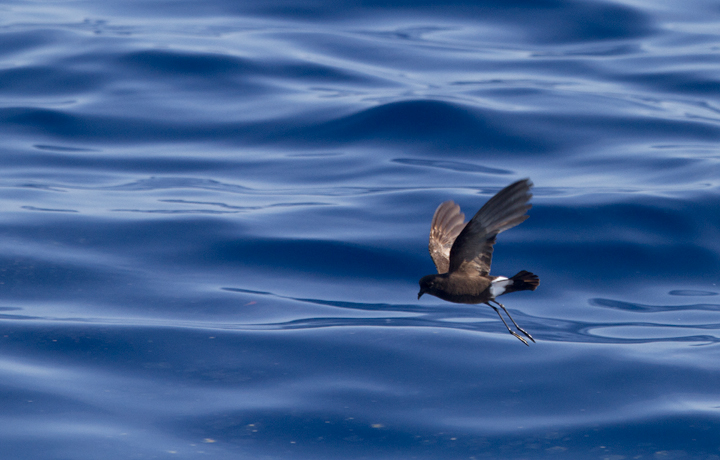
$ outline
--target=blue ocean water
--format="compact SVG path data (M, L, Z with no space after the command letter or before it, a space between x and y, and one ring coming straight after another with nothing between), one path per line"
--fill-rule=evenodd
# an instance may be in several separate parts
M720 459L720 6L713 0L388 1L42 1L11 0L0 3L0 404L0 457L10 459L438 459L633 459ZM498 189L525 176L535 183L530 219L497 239L492 273L509 276L524 268L541 276L540 289L502 297L513 317L538 340L528 348L512 337L488 306L454 305L426 295L417 301L418 278L435 270L426 249L430 220L437 204L452 198L471 216Z

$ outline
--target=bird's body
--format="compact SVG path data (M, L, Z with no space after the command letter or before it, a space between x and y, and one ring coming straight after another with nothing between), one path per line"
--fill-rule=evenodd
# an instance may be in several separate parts
M434 277L435 285L424 292L453 303L475 304L486 303L503 294L520 290L534 290L539 283L538 277L524 270L511 278L482 275L475 277L469 277L463 274L449 273L438 275L427 275ZM536 283L532 284L534 279Z
M430 235L429 251L439 273L428 275L420 279L420 288L418 299L426 292L444 300L456 303L475 304L484 303L492 307L496 311L507 327L508 331L527 345L527 341L509 328L497 309L491 302L501 306L518 330L534 342L533 338L516 324L503 305L495 301L496 297L511 292L523 290L535 290L539 284L539 277L524 270L509 278L489 275L493 249L497 234L515 226L527 219L526 211L532 206L528 202L532 196L529 191L532 184L527 178L507 186L490 199L466 225L464 221L464 214L460 212L460 207L451 201L444 202L437 209L433 218Z

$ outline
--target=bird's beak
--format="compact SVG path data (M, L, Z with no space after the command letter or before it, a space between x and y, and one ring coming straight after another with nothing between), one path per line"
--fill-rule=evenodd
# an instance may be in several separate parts
M418 294L418 301L421 297L425 292L425 291L421 289Z

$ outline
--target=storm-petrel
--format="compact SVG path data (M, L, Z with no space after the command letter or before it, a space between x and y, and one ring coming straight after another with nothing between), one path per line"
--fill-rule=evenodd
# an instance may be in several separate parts
M527 341L508 326L494 303L502 308L518 330L535 343L533 338L513 320L505 306L495 300L498 296L512 292L526 290L535 290L539 284L539 278L534 274L524 270L510 278L489 275L494 245L498 234L519 224L529 217L525 212L532 207L528 202L532 196L529 191L533 184L528 178L507 186L490 199L466 225L464 221L464 214L460 212L460 207L452 201L446 201L437 208L432 220L429 242L429 251L438 272L424 277L419 281L420 287L418 298L427 293L450 302L472 304L486 303L496 311L510 333L527 345Z

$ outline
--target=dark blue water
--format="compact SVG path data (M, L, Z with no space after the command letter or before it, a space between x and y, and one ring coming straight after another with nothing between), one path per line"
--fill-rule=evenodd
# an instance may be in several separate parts
M95 1L29 2L16 0L0 4L0 405L0 457L10 459L406 459L557 458L590 459L719 459L720 450L720 7L716 1L393 1ZM525 176L536 183L529 221L499 236L492 273L509 276L524 268L540 275L540 289L502 297L513 317L538 340L528 348L509 334L490 307L449 304L427 295L417 301L418 279L435 269L426 250L430 219L438 203L452 198L470 215L502 187Z

